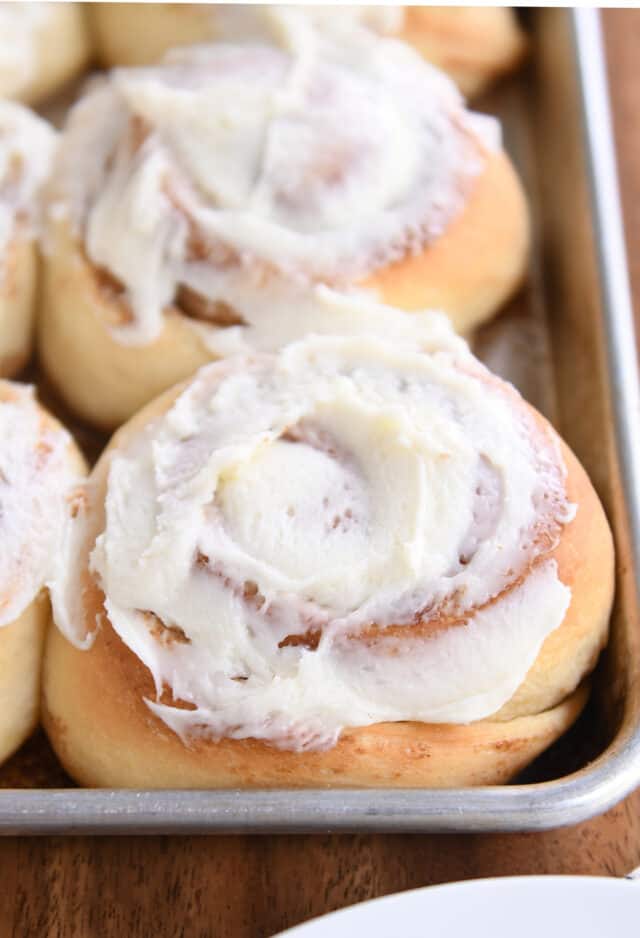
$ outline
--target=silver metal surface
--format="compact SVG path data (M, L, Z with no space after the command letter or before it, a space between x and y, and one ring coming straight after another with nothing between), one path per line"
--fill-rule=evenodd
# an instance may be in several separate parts
M538 784L459 790L182 791L24 790L0 791L0 832L6 834L29 833L109 833L365 831L458 832L537 830L577 823L611 807L640 783L640 695L636 680L624 679L615 735L607 750L587 767L562 779ZM583 9L574 11L544 11L564 17L564 27L573 38L574 51L567 44L562 53L565 59L573 57L582 97L583 130L591 185L591 224L596 235L600 291L599 313L606 351L605 378L607 382L613 454L617 474L614 485L618 508L613 520L619 548L622 541L633 572L622 591L627 597L620 627L628 639L640 626L628 610L638 606L637 584L640 580L640 451L634 441L640 410L634 334L608 102L607 86L598 12Z

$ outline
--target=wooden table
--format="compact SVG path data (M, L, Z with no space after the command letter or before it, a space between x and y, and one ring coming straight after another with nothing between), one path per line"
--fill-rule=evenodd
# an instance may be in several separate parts
M433 883L492 875L556 873L620 875L640 862L640 790L606 815L574 828L540 834L443 836L380 836L52 838L0 840L0 938L148 938L205 938L259 938L327 911L376 896ZM635 308L640 311L640 11L607 11L604 16L612 83L612 91Z

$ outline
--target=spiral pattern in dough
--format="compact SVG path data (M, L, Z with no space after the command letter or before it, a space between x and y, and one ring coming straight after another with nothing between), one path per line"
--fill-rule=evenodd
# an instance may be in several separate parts
M116 333L123 342L148 343L161 333L164 310L173 303L191 314L194 296L212 307L239 278L277 276L343 287L412 253L421 253L461 211L497 135L494 120L467 113L453 84L402 43L373 37L364 30L337 32L315 29L303 17L290 22L282 12L283 46L222 43L176 51L162 66L116 70L74 109L63 143L57 176L57 194L70 209L88 256L125 299L130 313ZM194 314L217 323L219 308Z
M104 594L104 607L114 630L154 675L157 697L148 706L179 734L260 738L289 749L332 746L343 727L387 721L466 722L495 714L519 687L547 635L562 623L571 596L550 556L573 513L564 489L565 471L556 441L509 386L492 377L453 336L427 355L417 342L386 343L377 337L313 337L290 345L278 354L233 359L203 368L166 411L116 448L110 456L104 528L90 546L89 570ZM83 620L64 609L64 595L78 597L81 587L71 584L57 593L57 621L78 645L89 640L69 625ZM75 556L66 567L77 572L84 563Z

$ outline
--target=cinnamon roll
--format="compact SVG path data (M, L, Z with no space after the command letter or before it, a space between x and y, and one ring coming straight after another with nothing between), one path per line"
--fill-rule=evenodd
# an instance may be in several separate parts
M32 388L0 380L0 762L12 753L35 727L39 712L40 671L45 629L50 616L48 603L42 587L50 576L66 514L67 498L77 479L84 474L84 464L68 433L36 403Z
M527 43L513 10L507 7L453 7L409 6L405 8L403 23L398 35L410 43L429 61L449 74L466 97L476 97L496 80L515 69L522 61L526 53Z
M11 102L0 100L0 377L13 376L24 366L30 355L34 328L37 270L36 240L39 218L39 191L49 172L55 141L55 133L47 123L22 106Z
M504 7L443 7L359 6L341 5L337 6L308 6L293 8L299 16L306 16L318 23L339 24L344 28L364 27L378 34L401 38L412 44L426 59L446 71L456 82L465 95L476 95L495 79L516 67L524 55L526 43L513 11ZM214 40L261 39L276 42L280 40L275 16L292 8L255 5L128 3L93 3L90 9L94 34L100 59L106 65L147 65L158 61L167 50L175 46Z
M139 787L452 786L506 782L576 719L587 694L586 680L606 639L613 585L613 544L603 510L581 466L546 421L507 384L490 374L452 333L423 331L392 342L375 336L311 337L270 352L205 365L187 384L167 392L119 431L96 466L68 524L60 575L51 583L55 628L49 632L44 671L45 727L65 768L84 785Z
M108 427L120 423L153 397L218 354L219 333L271 318L273 305L290 289L289 308L317 284L376 295L387 303L407 309L442 308L463 331L491 315L522 279L528 248L528 215L521 186L499 142L499 126L493 119L468 112L452 84L402 43L349 32L333 36L287 21L288 52L268 45L220 44L183 50L160 67L116 70L75 107L62 140L52 188L40 341L45 368L69 404L86 419Z
M42 101L79 73L88 62L90 46L81 5L70 2L24 2L0 2L0 96L19 100L30 104Z

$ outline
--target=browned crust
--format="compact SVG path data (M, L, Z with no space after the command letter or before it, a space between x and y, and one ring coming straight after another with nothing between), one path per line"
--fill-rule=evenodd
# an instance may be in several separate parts
M0 378L10 377L18 373L27 363L30 358L33 342L37 272L37 253L33 241L25 236L18 225L0 260Z
M513 10L502 7L451 8L422 6L406 8L404 27L399 37L411 44L429 61L446 71L454 80L465 95L472 97L478 94L499 77L513 70L522 62L527 50L526 38L519 26Z
M48 598L43 589L14 622L0 628L0 762L9 757L35 729L39 718L41 665L46 629L51 616ZM75 444L71 440L67 452L70 465L81 475L86 474L86 464ZM38 404L38 409L43 429L60 429L60 423ZM15 398L15 385L5 381L0 381L0 402Z
M129 346L116 341L108 327L123 321L122 299L105 289L104 279L88 261L66 224L50 228L51 252L44 256L40 315L38 321L38 351L42 365L49 379L71 410L85 420L106 430L116 427L167 388L187 377L213 357L187 318L174 310L167 311L162 332L156 340L144 346Z
M40 689L40 671L46 628L50 616L47 599L44 592L37 596L14 622L0 628L0 763L9 757L24 741L36 727L39 715Z
M375 786L432 787L497 783L510 779L568 728L579 713L587 696L582 681L591 669L606 638L613 588L613 545L606 518L586 474L566 445L561 444L568 472L567 494L579 506L575 520L564 528L562 538L553 555L562 581L572 588L572 602L562 625L548 637L532 669L512 700L495 717L465 726L398 723L347 729L335 747L325 752L295 753L281 751L257 740L197 740L187 746L146 707L143 697L155 698L150 673L116 635L103 613L101 593L87 573L83 585L89 624L99 615L102 624L94 645L86 653L73 647L52 627L49 634L45 663L45 727L66 770L81 783L98 786L146 787ZM102 499L111 450L120 446L151 419L168 408L180 389L174 389L155 401L118 432L94 471L94 505L89 543L103 526ZM535 415L541 426L547 422Z
M559 544L549 556L557 562L559 580L571 588L572 596L570 606L560 627L549 635L527 677L514 696L497 715L495 719L507 719L552 707L572 692L595 665L598 656L607 639L609 619L614 591L614 551L612 535L602 506L584 469L566 444L561 441L561 453L567 469L566 489L569 500L578 507L575 519L564 528Z
M446 229L442 236L432 243L420 254L408 256L399 262L377 272L365 280L363 286L375 290L387 304L408 310L439 309L447 312L458 332L466 333L490 317L515 291L522 282L527 266L530 241L529 214L523 189L508 157L502 152L488 154L485 169L476 180L463 210Z
M122 298L105 288L104 277L89 263L65 224L51 229L52 251L45 257L41 312L39 322L39 351L45 371L70 408L84 419L106 429L117 426L169 386L191 374L214 356L183 314L174 309L167 310L163 329L158 339L144 346L126 346L114 339L108 325L123 321ZM362 284L378 292L384 302L409 310L435 308L447 310L457 329L464 332L491 315L519 284L526 268L529 240L528 212L521 186L507 156L501 153L488 156L486 168L475 184L465 209L441 237L419 254L378 272Z
M130 654L110 628L105 629L90 652L81 652L69 645L54 627L50 629L45 656L43 725L65 769L81 784L98 787L170 788L277 787L444 787L502 783L509 780L565 731L579 715L588 694L584 686L551 711L502 723L487 721L464 726L405 723L379 724L369 727L345 730L335 747L324 752L295 753L276 749L255 740L194 740L188 747L148 710L139 694L143 686L130 680L137 670Z

